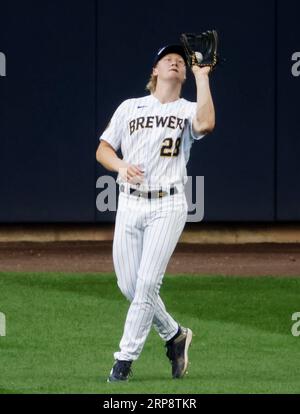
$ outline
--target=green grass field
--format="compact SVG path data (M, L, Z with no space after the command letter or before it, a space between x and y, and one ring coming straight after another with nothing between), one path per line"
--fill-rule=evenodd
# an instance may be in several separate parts
M241 278L178 276L166 275L161 293L168 309L183 325L191 328L195 334L190 352L191 363L188 375L182 380L171 380L171 367L165 355L164 344L153 330L150 334L142 354L133 367L133 376L130 382L123 384L107 384L106 379L113 362L113 352L117 350L129 304L119 292L114 275L86 274L28 273L0 273L0 311L6 315L6 337L0 337L0 393L98 393L102 394L125 393L167 393L171 394L202 393L300 393L300 337L293 337L291 333L292 322L291 315L295 312L300 312L300 278Z

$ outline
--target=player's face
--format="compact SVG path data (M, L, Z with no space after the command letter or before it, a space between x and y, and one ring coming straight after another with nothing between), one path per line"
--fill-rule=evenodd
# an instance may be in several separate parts
M175 53L170 53L165 56L161 59L153 70L153 74L164 80L173 79L178 79L182 83L184 82L186 75L186 66L183 58L179 55Z

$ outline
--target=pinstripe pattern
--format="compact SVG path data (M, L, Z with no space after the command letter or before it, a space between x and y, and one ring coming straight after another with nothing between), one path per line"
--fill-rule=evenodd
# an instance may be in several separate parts
M125 161L131 164L144 166L145 174L145 179L144 184L149 188L156 188L159 181L164 181L165 185L178 184L185 184L185 178L187 174L186 166L189 156L190 149L194 141L203 138L204 135L194 136L192 129L192 122L196 109L196 103L188 101L182 98L173 102L161 104L152 94L144 97L126 100L116 110L107 128L99 138L106 141L116 150L121 149ZM170 157L162 157L160 153L163 142L166 138L173 139L173 150L176 139L181 138L180 150L178 156ZM130 123L134 123L135 129L131 130ZM121 177L119 176L117 181L121 183ZM139 120L141 120L141 125L137 127ZM151 124L151 128L146 126Z
M118 107L105 131L100 138L110 143L115 150L121 149L124 159L127 163L139 166L144 170L144 181L138 189L144 191L162 187L168 189L170 185L175 185L179 193L175 195L149 200L128 194L128 184L124 183L125 192L120 192L113 246L113 259L119 288L131 303L128 312L120 345L120 351L114 354L115 359L132 361L137 359L141 352L152 324L164 342L170 339L178 332L178 324L167 311L159 294L165 270L186 222L187 210L184 188L187 178L186 164L189 158L190 150L194 140L201 139L204 135L194 136L192 128L192 122L196 109L196 103L181 99L163 104L152 95L140 98L126 100ZM117 182L122 183L120 174Z
M187 212L187 207L184 193L151 201L122 193L119 197L119 206L116 219L115 234L113 246L113 258L118 281L118 285L123 294L131 301L125 324L123 336L120 345L121 352L114 353L115 359L126 360L134 360L138 358L151 327L152 323L162 339L166 341L175 335L178 329L178 324L167 312L159 295L159 291L165 270L185 224Z

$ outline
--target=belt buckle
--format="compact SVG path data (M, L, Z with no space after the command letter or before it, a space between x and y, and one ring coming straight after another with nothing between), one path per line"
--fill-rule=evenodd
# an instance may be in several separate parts
M164 192L161 188L158 192L158 198L161 198L167 195L169 193L165 191Z

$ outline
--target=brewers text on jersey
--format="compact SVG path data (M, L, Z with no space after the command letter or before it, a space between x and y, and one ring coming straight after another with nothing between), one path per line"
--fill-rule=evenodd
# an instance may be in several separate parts
M197 102L191 102L181 97L181 89L186 77L186 58L184 50L181 45L170 45L159 49L155 57L150 80L147 87L151 94L138 98L124 100L115 111L107 127L100 137L100 142L97 152L97 160L106 168L119 174L117 180L120 188L113 244L113 260L119 288L130 303L119 348L114 354L115 361L108 378L108 382L128 381L131 371L132 363L139 358L152 325L165 343L167 357L172 365L171 374L173 378L183 378L187 371L189 362L188 350L192 340L192 330L184 327L168 312L159 292L168 263L186 223L188 209L184 188L187 177L186 167L193 143L201 139L214 128L215 119L214 108L209 85L209 68L192 67L197 89ZM122 159L116 154L120 148Z

